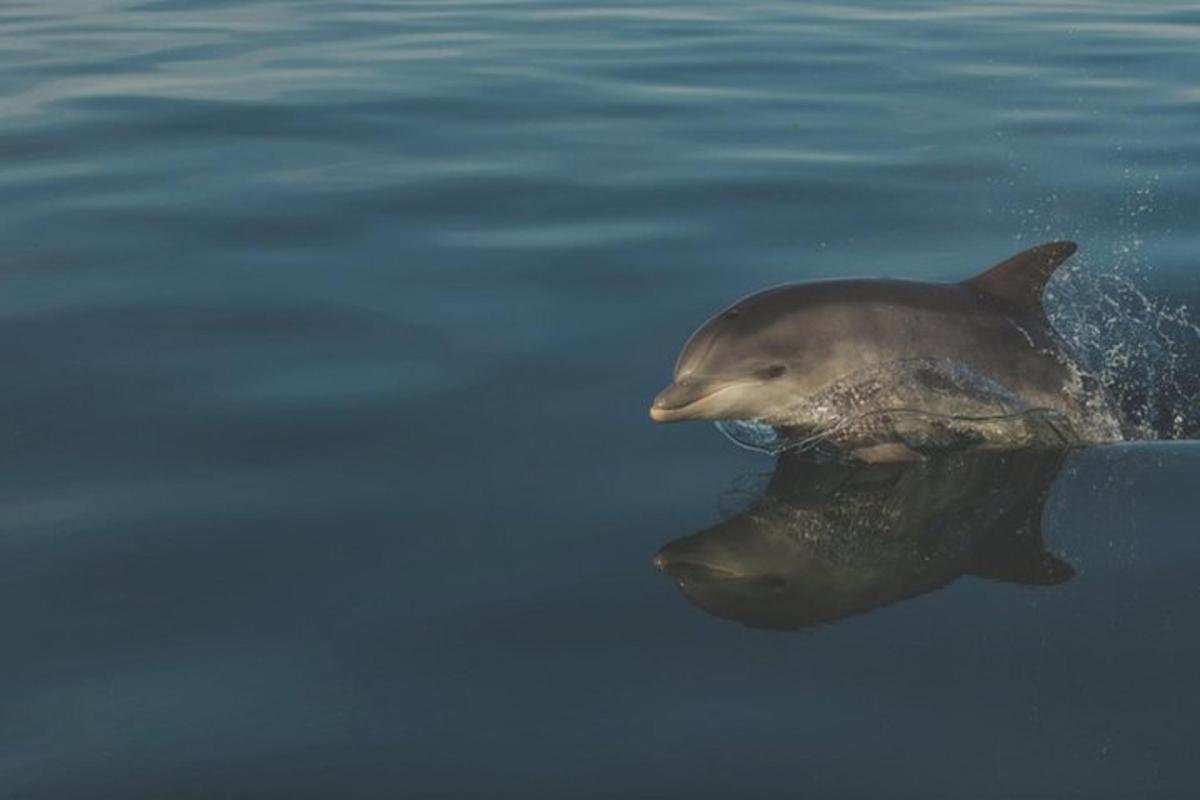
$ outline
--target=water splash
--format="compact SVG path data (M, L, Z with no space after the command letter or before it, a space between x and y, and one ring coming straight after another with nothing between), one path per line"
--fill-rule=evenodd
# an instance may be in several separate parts
M1186 304L1175 304L1149 295L1143 288L1148 282L1142 240L1132 234L1119 238L1106 258L1083 254L1059 270L1047 290L1046 305L1050 321L1074 351L1081 365L1121 409L1128 439L1177 439L1193 437L1200 431L1200 377L1197 373L1197 356L1200 352L1200 328Z
M1034 405L966 365L948 359L912 358L884 363L853 372L811 397L801 398L784 414L790 423L777 427L753 420L718 421L718 429L741 447L773 454L788 450L803 450L818 457L843 453L874 444L894 442L918 452L938 452L977 447L1027 448L1072 446L1119 439L1121 434L1115 418L1104 404L1079 403L1071 414Z
M758 420L718 420L715 424L718 430L731 441L739 446L749 450L774 455L787 448L787 439L779 429Z

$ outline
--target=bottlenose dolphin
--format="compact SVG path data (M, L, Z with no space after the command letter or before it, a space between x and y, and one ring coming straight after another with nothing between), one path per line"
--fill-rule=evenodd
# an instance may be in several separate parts
M1061 450L963 451L918 461L884 464L818 463L787 452L781 455L764 496L744 513L662 547L654 558L655 567L675 578L686 599L710 613L756 627L791 629L826 623L930 592L966 575L1030 585L1053 585L1069 580L1075 570L1045 549L1040 528L1043 505L1066 454Z
M687 341L676 363L673 382L654 399L649 413L655 421L708 420L753 420L786 432L796 441L819 439L864 460L898 460L922 453L969 446L997 447L1066 446L1120 439L1120 426L1108 400L1086 375L1049 322L1040 302L1047 279L1077 248L1065 240L1033 247L960 284L939 284L879 279L836 280L786 285L746 296L705 323Z

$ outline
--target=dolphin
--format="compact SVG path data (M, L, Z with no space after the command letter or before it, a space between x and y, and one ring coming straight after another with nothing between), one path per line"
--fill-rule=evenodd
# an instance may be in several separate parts
M939 589L964 575L1034 586L1058 585L1072 577L1074 568L1046 550L1039 525L1045 500L1067 454L1061 450L962 451L916 461L889 463L816 462L786 450L779 458L765 494L748 510L700 532L663 545L654 558L655 567L673 577L687 599L709 613L754 627L796 629L832 622Z
M1030 248L959 284L941 284L885 279L834 280L784 285L747 296L703 324L687 341L675 365L673 382L654 399L649 416L660 423L687 420L746 420L772 426L799 442L820 440L853 457L869 461L903 460L924 453L973 446L1007 449L1032 446L1071 446L1121 439L1121 425L1107 397L1087 375L1051 325L1041 304L1048 277L1078 248L1072 241L1057 241Z

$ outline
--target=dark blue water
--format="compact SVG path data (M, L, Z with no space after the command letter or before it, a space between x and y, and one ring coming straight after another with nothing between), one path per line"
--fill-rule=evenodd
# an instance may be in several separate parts
M694 608L649 561L663 543L712 525L728 513L729 490L772 470L770 459L735 448L708 425L653 426L645 413L689 331L736 296L782 281L858 274L958 281L1041 239L1077 239L1079 265L1058 285L1056 316L1098 365L1157 403L1154 418L1194 420L1194 332L1177 310L1200 293L1194 262L1200 250L1200 15L1193 4L1158 2L561 2L223 2L79 0L0 5L0 355L7 374L0 397L0 795L17 798L771 797L1186 797L1196 793L1200 592L1195 493L1200 451L1188 443L1131 444L1072 454L1045 499L1042 534L1077 574L1058 586L1028 587L967 576L919 597L798 633L753 629Z

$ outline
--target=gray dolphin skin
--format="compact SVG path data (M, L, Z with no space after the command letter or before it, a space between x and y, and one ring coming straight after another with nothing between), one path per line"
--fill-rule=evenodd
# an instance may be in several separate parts
M883 279L834 280L781 286L743 298L702 325L687 341L676 363L673 382L655 398L649 414L655 421L744 420L767 424L800 441L818 439L864 461L908 459L919 453L973 446L1008 449L1041 445L1068 446L1120 439L1120 425L1110 403L1088 379L1049 322L1040 302L1047 279L1077 248L1065 240L1033 247L960 284L939 284Z
M1040 525L1044 503L1066 454L1063 450L965 451L901 464L819 463L788 452L781 455L764 495L747 511L702 531L664 545L654 558L655 567L673 577L687 600L706 611L756 628L795 629L828 623L930 592L966 575L1026 585L1047 586L1064 582L1074 574L1073 568L1045 550Z

